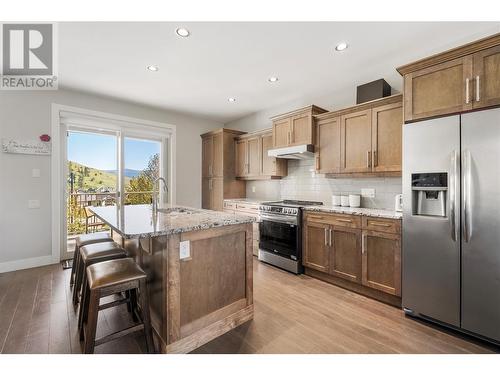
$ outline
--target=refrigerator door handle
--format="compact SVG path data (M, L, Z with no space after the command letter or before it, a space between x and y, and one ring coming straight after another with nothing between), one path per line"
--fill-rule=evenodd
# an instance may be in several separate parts
M457 182L458 170L459 156L456 150L454 150L451 157L450 180L449 198L450 206L450 219L451 236L452 240L456 242L458 237L457 231L458 227L456 221L456 211L457 203L456 205L457 197Z
M464 150L462 154L462 161L464 173L463 174L463 187L462 189L463 201L462 205L463 209L462 217L463 217L462 229L465 242L469 242L471 238L472 234L472 225L471 221L472 217L471 186L471 156L470 151Z

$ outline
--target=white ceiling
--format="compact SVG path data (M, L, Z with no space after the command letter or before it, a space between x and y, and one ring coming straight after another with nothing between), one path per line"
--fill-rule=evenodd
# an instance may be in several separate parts
M205 117L222 122L228 122L254 112L297 100L332 95L332 103L336 102L336 96L347 92L353 97L356 85L383 77L399 92L402 82L395 67L500 31L500 23L468 22L438 23L368 23L364 22L266 23L107 23L60 23L59 28L59 68L60 86L94 93ZM192 35L187 38L179 38L174 31L180 26L188 28ZM342 53L334 52L335 45L341 41L347 41L350 47ZM266 79L273 75L279 77L279 82L271 85ZM153 64L159 66L159 72L150 72L145 67ZM238 100L234 104L227 101L228 97L234 97Z

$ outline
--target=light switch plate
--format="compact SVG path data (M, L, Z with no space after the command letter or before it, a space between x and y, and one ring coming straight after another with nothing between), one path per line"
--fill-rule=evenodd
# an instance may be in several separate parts
M371 188L363 188L365 189L361 189L361 196L364 197L371 198L375 198L375 189Z
M40 169L32 169L32 177L35 178L39 178L41 174L40 171Z
M256 187L254 186L252 186L252 193L255 193L256 191Z
M40 201L38 200L29 200L28 203L28 208L31 209L36 209L40 208Z
M190 241L181 241L180 244L180 251L179 255L181 260L184 259L190 258Z

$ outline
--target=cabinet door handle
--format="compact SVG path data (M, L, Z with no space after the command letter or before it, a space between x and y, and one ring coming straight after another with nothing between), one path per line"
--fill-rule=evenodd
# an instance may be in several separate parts
M329 230L329 245L331 248L332 244L332 238L333 232L331 228Z
M375 149L375 151L373 151L373 167L376 167L378 164L378 153Z
M362 236L362 254L365 254L366 252L366 236L368 235L364 234Z
M324 228L324 242L325 246L328 246L328 229L326 228Z
M319 167L320 163L319 156L317 156L315 161L316 161L315 169L317 170L321 169Z
M470 79L468 78L466 78L465 93L466 98L465 103L468 104L469 104L470 99L469 96L469 90L470 92L469 85Z
M367 151L367 168L370 168L371 164L370 157L371 156L371 152L369 151Z
M286 143L290 144L291 142L291 133L292 132L288 131L288 142Z
M480 75L476 76L476 101L479 102L480 100L480 76L478 76Z

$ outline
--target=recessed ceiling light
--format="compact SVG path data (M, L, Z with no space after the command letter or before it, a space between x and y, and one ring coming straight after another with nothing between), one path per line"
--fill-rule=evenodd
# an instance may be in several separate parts
M176 34L181 37L188 37L190 34L189 30L185 28L177 28L176 30Z
M147 69L150 71L151 71L155 72L159 70L158 66L154 65L150 65L146 67L148 68Z
M227 99L229 100L227 101L232 102L236 102L236 99L232 97L231 97Z
M335 48L336 51L342 51L346 49L347 49L348 45L346 42L342 42L338 44Z
M272 83L276 82L278 81L278 77L272 76L268 78L268 81Z

